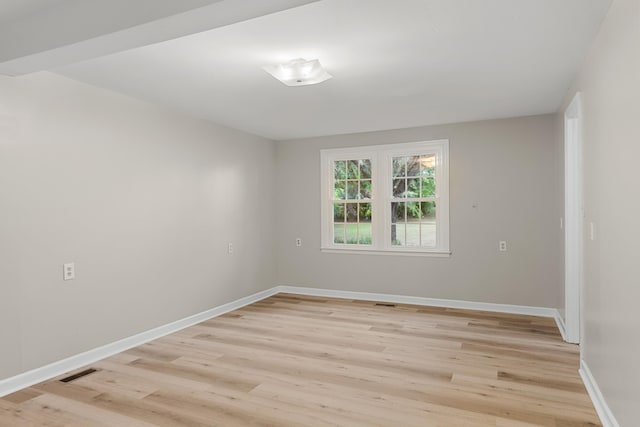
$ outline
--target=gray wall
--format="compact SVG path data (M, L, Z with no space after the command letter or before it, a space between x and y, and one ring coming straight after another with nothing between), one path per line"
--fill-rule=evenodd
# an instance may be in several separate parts
M584 115L584 170L585 224L595 223L595 240L591 241L585 231L585 280L583 292L583 332L582 355L593 374L608 404L621 426L636 426L640 417L640 369L637 364L640 351L640 312L637 305L640 300L640 223L638 216L640 210L639 185L640 134L640 0L615 0L578 78L566 97L565 108L577 90L582 92Z
M559 307L563 302L561 258L560 194L562 183L557 155L556 121L554 115L539 116L398 130L279 142L277 148L278 284L475 301L549 307ZM450 140L451 258L443 258L320 253L320 149L429 140L443 138ZM508 252L498 252L499 240L508 240ZM303 247L295 247L295 237L303 238ZM474 200L480 207L472 208Z
M0 77L0 379L167 323L273 286L275 280L274 225L275 144L271 141L167 111L151 105L46 73L19 78ZM75 261L77 279L62 282L62 263ZM234 242L235 254L227 255L227 242Z

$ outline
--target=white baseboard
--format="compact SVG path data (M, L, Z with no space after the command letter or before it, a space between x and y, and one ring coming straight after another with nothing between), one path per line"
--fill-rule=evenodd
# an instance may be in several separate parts
M601 392L599 387L588 366L584 360L581 360L579 372L588 393L593 403L597 413L604 427L620 427L611 410L607 404Z
M362 292L344 291L281 285L275 288L279 292L313 296L341 298L394 303L420 305L496 312L529 315L555 318L558 312L557 309L551 308L501 304L443 299L386 294Z
M19 390L74 370L134 347L175 332L266 298L278 292L277 287L257 293L188 317L108 344L17 375L0 381L0 397L7 395Z
M564 320L561 315L559 310L556 310L555 316L554 317L558 328L564 341L568 343L566 336L566 328Z

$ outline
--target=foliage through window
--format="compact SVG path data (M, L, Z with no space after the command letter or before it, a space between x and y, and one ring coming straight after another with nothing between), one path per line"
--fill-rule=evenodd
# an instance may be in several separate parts
M372 240L371 233L371 219L372 215L371 200L372 185L371 176L371 159L352 159L348 160L333 161L334 182L333 213L333 241L337 244L352 244L371 245Z
M437 141L330 150L322 150L322 235L323 249L407 252L426 252L445 253L449 252L448 197L448 141Z
M420 156L392 157L392 192L393 196L391 204L391 243L395 246L408 246L435 247L436 243L435 159L435 155L424 155Z

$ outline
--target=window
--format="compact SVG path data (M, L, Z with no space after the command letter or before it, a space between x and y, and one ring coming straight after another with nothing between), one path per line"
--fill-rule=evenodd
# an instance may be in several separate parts
M449 254L448 140L426 142L325 150L321 150L322 176L322 249L332 251L362 251L400 253Z
M333 161L333 177L333 243L338 244L348 244L371 245L372 241L371 228L371 197L372 191L371 168L371 159L350 159Z

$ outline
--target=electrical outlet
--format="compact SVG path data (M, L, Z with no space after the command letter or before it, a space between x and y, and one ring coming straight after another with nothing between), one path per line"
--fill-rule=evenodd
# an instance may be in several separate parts
M233 249L233 245L232 243L228 243L228 254L233 254L234 248Z
M295 242L296 242L296 246L299 247L303 246L302 245L302 239L298 237Z
M507 251L507 242L505 241L500 241L499 244L499 251L503 251L501 252Z
M75 279L75 267L74 263L66 263L64 264L63 265L63 280L71 280Z

